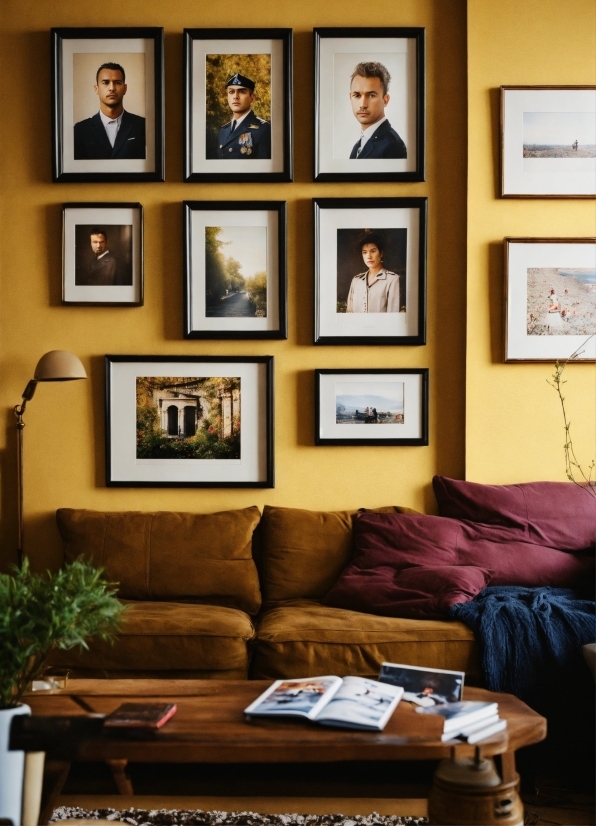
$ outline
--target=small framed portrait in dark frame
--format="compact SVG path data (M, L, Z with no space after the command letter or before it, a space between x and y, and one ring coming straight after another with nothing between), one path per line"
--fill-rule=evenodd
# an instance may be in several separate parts
M164 119L163 104L164 90L163 46L164 34L162 28L57 28L52 30L53 140L53 178L54 182L143 181L164 181Z
M184 33L186 85L186 131L185 180L220 182L292 181L291 115L292 65L292 29L242 29L186 29Z
M314 199L315 237L315 344L393 344L425 344L426 253L427 198L392 198L328 199Z
M314 33L315 73L315 163L314 176L316 181L425 181L425 28L315 28Z
M143 209L140 203L69 203L63 205L63 304L84 304L138 306L143 304Z

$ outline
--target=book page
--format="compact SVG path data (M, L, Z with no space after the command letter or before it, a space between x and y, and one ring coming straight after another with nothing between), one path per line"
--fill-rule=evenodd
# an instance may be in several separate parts
M317 722L331 724L336 723L352 727L382 729L400 700L403 693L403 688L357 677L345 677L341 686L319 714L315 718Z
M342 682L341 678L334 676L285 680L278 680L250 705L245 710L246 715L296 715L314 719L322 708L329 702Z

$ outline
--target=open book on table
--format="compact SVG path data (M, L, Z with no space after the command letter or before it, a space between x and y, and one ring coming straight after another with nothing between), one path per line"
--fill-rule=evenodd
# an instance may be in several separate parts
M325 725L379 731L383 729L397 706L403 694L403 688L358 677L323 676L312 678L281 680L275 682L249 706L245 710L246 716L299 716Z

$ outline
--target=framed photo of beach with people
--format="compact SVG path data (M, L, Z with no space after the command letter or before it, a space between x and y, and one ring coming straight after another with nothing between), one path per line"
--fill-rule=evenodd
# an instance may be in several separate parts
M314 28L315 77L315 161L314 176L316 181L425 181L425 28Z
M501 196L513 198L596 198L596 86L501 86Z
M324 345L412 345L425 344L426 330L426 280L427 198L314 198L315 248L315 326L314 343Z
M132 306L143 305L143 209L140 203L86 203L68 203L63 205L63 279L62 300L64 304Z
M185 180L209 182L286 182L292 179L292 30L287 28L265 29L250 28L210 29L184 29L186 119Z
M427 368L406 368L400 369L315 369L315 444L353 446L361 445L408 446L428 446L428 398L429 372Z
M58 182L109 182L164 181L164 29L155 27L52 28L53 153L53 181Z
M107 355L105 359L106 375L106 485L111 486L144 487L217 487L266 488L274 486L273 382L273 356L149 356Z
M596 361L596 237L583 238L505 238L505 274L506 296L505 319L505 362L563 361L573 356L575 361Z
M287 339L286 240L286 203L281 201L188 201L184 203L185 215L185 337L208 339Z

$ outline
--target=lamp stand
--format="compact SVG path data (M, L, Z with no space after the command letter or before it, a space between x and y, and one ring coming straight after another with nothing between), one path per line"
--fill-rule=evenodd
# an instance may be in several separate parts
M23 432L25 425L23 419L23 415L26 405L26 400L23 403L14 407L14 412L17 419L16 429L17 431L17 502L18 524L18 538L17 555L19 567L22 567L24 556L24 544L23 540L24 528L24 495L23 474L24 462L23 464L24 453L23 446L24 436Z

